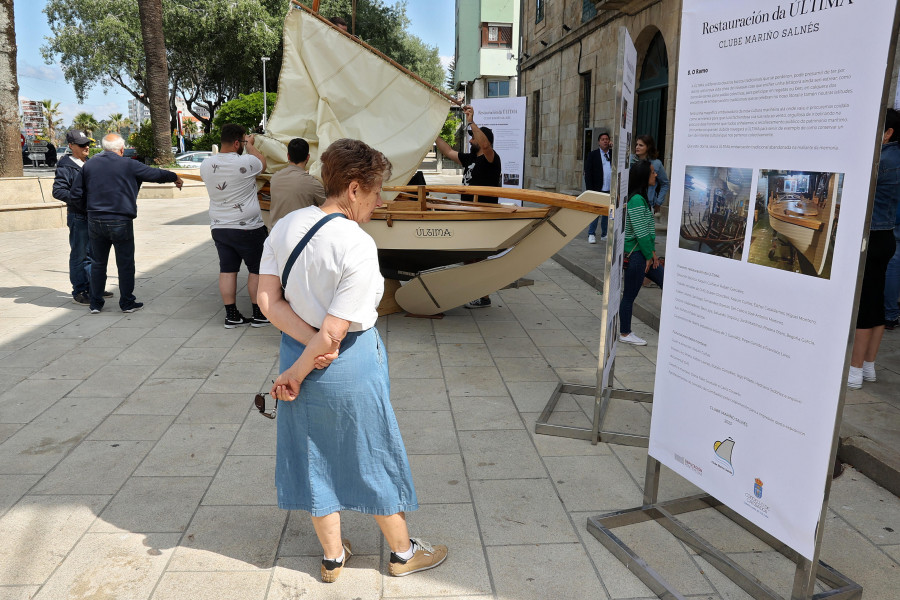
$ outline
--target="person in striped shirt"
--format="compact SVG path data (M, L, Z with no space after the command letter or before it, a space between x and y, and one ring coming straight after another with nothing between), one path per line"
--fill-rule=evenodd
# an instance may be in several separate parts
M619 313L620 325L619 342L637 345L647 345L646 341L635 334L631 329L633 305L645 277L656 283L659 287L663 287L664 268L660 263L655 251L655 225L652 208L648 198L648 189L656 186L656 173L651 163L647 160L641 160L630 166L628 199L626 213L624 251L628 261L623 276L623 292Z

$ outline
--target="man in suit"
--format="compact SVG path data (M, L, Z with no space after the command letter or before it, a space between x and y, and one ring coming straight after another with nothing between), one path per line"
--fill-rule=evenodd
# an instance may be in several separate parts
M609 193L611 181L611 142L609 134L603 130L598 137L598 147L590 152L585 162L584 175L587 190ZM608 229L608 216L602 216L593 220L588 228L588 241L591 245L596 243L596 230L599 221L601 229L601 240L606 240Z

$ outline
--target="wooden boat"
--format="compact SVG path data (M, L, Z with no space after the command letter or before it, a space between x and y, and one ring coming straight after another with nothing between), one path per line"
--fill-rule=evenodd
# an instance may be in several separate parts
M406 186L439 133L453 100L356 38L340 30L306 7L298 6L285 16L283 65L279 80L280 93L266 132L256 137L259 150L266 156L269 171L275 172L286 164L286 144L297 136L310 142L310 174L319 174L318 154L337 138L350 137L363 140L386 154L393 166L392 180L385 182L385 203L363 227L376 241L382 273L389 281L385 294L404 310L421 315L436 314L501 289L536 268L581 232L598 215L608 215L609 194L586 192L579 197L503 187L503 197L532 203L526 207L479 203L478 196L496 196L499 189L456 186ZM269 209L269 172L258 177L260 206ZM434 195L472 193L477 201L464 202Z
M799 266L795 262L795 253L802 255L812 266L817 275L821 275L825 265L839 207L839 192L841 176L833 173L810 173L805 175L813 180L802 191L784 190L783 175L770 174L769 195L767 206L770 223L776 234L768 256L774 260L778 243L789 245L792 249L791 261L799 270ZM777 178L782 178L782 186L778 185Z

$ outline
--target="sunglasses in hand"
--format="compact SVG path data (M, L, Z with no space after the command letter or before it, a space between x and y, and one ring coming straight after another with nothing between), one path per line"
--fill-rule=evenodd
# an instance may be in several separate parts
M266 394L262 393L256 393L254 400L254 404L260 414L270 419L276 419L278 400L276 396L275 400L275 405L271 412L266 412L266 400L265 398Z

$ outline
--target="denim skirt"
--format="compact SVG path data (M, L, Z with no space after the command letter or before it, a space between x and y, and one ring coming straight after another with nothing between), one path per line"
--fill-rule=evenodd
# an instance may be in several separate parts
M324 516L340 510L349 510L376 515L391 515L398 512L416 510L418 506L407 455L391 404L387 357L383 343L376 327L360 332L348 333L342 342L338 358L325 369L315 370L302 382L298 397L293 402L279 402L277 420L276 488L279 508L291 510L305 510L313 516ZM280 348L280 368L282 372L293 364L303 351L305 346L283 333Z

